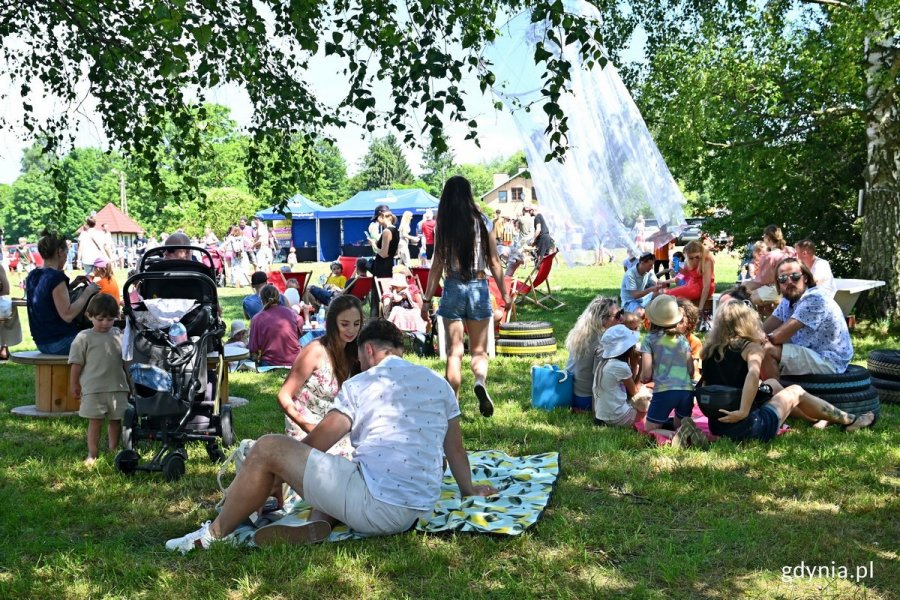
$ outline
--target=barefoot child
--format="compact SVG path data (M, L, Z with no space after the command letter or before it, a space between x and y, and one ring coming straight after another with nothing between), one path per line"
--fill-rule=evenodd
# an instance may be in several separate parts
M108 449L113 450L118 446L121 429L121 421L128 405L129 386L122 359L121 344L121 332L112 325L119 315L118 300L107 294L99 293L89 301L85 314L93 324L93 329L81 331L72 343L68 361L71 366L70 387L73 396L81 399L79 415L89 420L87 435L88 454L84 464L92 465L98 456L100 432L104 419L108 419Z
M638 420L643 419L648 409L649 398L635 399L638 390L637 373L630 367L638 353L636 346L640 338L640 334L618 323L607 329L601 337L600 346L594 371L593 390L593 403L596 425L631 427Z
M692 380L694 365L688 340L679 332L684 315L673 296L663 295L654 299L647 308L646 313L651 325L649 332L641 344L642 360L641 378L644 383L654 381L654 391L646 418L646 431L656 431L663 436L673 438L673 445L701 444L708 439L697 428L690 416L693 409L693 387ZM677 431L673 432L663 428L673 410L675 414L674 424Z
M702 348L702 342L695 333L698 324L700 320L700 312L696 306L689 300L685 298L678 298L678 306L682 309L684 316L680 326L680 330L687 340L689 344L694 366L694 372L692 380L695 383L700 380L702 362L701 358Z

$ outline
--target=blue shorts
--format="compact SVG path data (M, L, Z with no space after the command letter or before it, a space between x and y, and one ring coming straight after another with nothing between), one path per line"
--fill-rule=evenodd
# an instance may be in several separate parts
M692 413L694 400L693 391L689 390L670 390L672 391L654 392L650 403L648 412L646 416L646 420L657 424L663 424L668 420L669 416L674 409L677 418L682 418L689 417Z
M463 320L481 321L491 318L493 314L488 283L487 279L475 279L465 282L449 276L443 283L443 290L437 314L444 319L452 321Z
M64 338L52 342L36 344L38 350L43 354L62 355L68 355L77 333L77 332Z

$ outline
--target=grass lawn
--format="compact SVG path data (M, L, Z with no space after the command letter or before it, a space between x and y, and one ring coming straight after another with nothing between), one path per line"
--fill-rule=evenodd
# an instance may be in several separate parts
M93 468L84 467L86 422L78 418L30 419L11 416L10 408L33 402L34 374L30 367L0 363L0 598L517 598L672 598L748 596L770 598L900 598L900 434L900 407L885 405L877 429L849 435L834 427L819 432L801 424L769 445L718 442L707 452L657 447L633 431L593 427L590 417L559 410L549 413L531 409L529 365L550 360L521 357L492 360L489 381L497 408L492 420L479 417L468 371L462 386L463 434L469 449L497 448L515 455L559 450L563 474L545 516L528 534L509 539L474 535L427 536L413 533L348 543L252 550L220 546L184 557L166 552L162 543L215 516L217 467L209 463L202 446L191 447L186 476L176 483L165 483L159 474L120 475L113 469L113 456L105 453ZM597 293L617 295L622 269L616 264L600 267L555 268L551 279L568 306L550 314L523 306L519 320L547 319L553 323L561 347L551 362L565 364L564 338L583 307ZM283 419L275 398L282 375L241 373L232 376L232 394L252 400L234 412L238 439L282 431ZM900 348L900 336L877 323L862 323L853 335L858 365L873 348ZM227 320L238 318L243 290L221 290ZM801 566L823 566L837 576L783 578L783 571ZM736 271L736 258L719 256L718 280L730 283ZM442 372L442 361L411 358ZM857 566L875 569L856 582ZM29 338L18 350L34 348Z

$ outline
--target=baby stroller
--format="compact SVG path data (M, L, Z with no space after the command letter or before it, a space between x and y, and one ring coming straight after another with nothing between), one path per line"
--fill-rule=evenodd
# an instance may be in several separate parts
M116 469L126 475L139 471L161 471L168 482L177 480L184 474L187 457L186 443L204 441L209 458L217 462L225 458L219 444L228 447L234 443L230 406L221 403L220 392L226 373L222 340L226 328L218 313L217 290L207 251L192 247L170 246L151 249L142 257L138 273L127 279L123 290L126 330L123 340L123 349L132 355L130 370L135 388L123 421L123 449L115 458ZM204 261L161 259L166 251L185 248L207 254ZM159 445L149 463L141 464L140 448L155 446L158 441ZM140 299L136 303L129 291L137 288ZM211 363L209 353L218 352L218 358Z
M203 254L202 261L213 270L214 274L213 278L218 287L224 287L226 283L224 263L224 253L215 246L207 246L206 251L209 256L209 260L207 260L207 256Z

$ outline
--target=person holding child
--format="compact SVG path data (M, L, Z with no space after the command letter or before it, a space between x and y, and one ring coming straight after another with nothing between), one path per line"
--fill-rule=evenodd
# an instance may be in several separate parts
M38 244L38 250L44 261L44 266L31 271L26 278L25 287L27 302L27 310L32 337L39 351L46 354L68 354L79 329L77 319L82 313L91 297L99 291L99 285L90 282L75 301L70 301L69 288L69 279L62 270L65 263L68 247L66 240L54 233L44 230Z
M774 439L787 416L795 416L821 427L831 423L841 424L847 432L857 431L874 425L875 415L871 412L860 414L847 413L795 385L783 388L776 379L765 380L766 386L760 386L760 371L765 355L764 346L765 334L757 312L748 302L732 300L719 306L703 350L704 371L701 383L705 386L720 385L741 389L740 404L738 410L714 409L701 403L700 408L708 418L711 433L729 438L737 442L752 439L768 442Z
M651 324L650 331L641 344L642 361L641 378L643 383L654 382L654 390L646 418L646 431L656 431L662 435L673 439L673 445L708 445L708 439L697 428L691 417L693 409L693 382L694 366L689 343L680 330L684 315L675 298L667 294L654 299L647 308L646 314ZM674 410L674 431L664 428Z
M611 426L630 427L645 417L649 406L649 394L638 397L639 390L637 363L638 356L637 345L640 339L640 334L620 324L612 326L604 332L601 338L592 384L592 395L595 424Z
M99 451L100 432L104 419L108 420L108 448L112 451L118 447L121 430L121 422L128 405L129 385L122 358L121 333L113 324L119 316L119 305L117 299L108 294L98 293L89 302L85 313L93 325L92 329L81 331L74 340L69 351L70 379L69 383L72 396L80 399L79 416L88 419L87 442L88 454L84 464L91 465L96 461Z
M607 329L619 323L623 313L615 299L602 296L598 296L592 300L579 317L567 336L565 344L569 354L565 370L573 376L574 392L572 407L574 412L590 410L592 403L595 358L597 354L601 337Z

